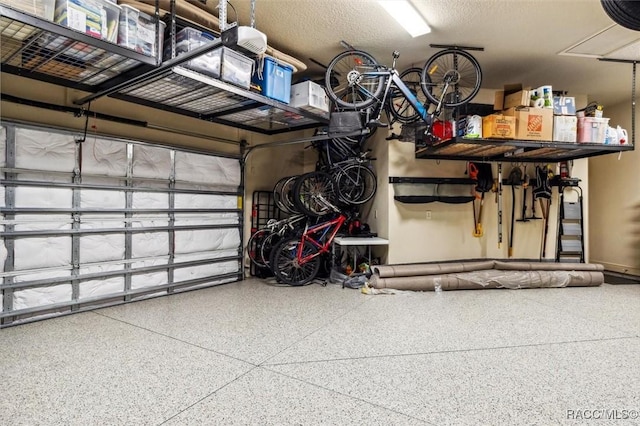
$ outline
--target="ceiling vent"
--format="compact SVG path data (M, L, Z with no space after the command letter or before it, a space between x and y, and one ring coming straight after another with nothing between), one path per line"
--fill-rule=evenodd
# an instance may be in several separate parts
M640 61L640 32L627 29L617 24L613 24L560 52L559 55L599 58Z

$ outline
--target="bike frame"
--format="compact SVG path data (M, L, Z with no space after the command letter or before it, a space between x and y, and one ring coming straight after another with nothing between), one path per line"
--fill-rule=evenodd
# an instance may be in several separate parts
M384 108L384 101L388 95L390 89L393 84L405 97L418 113L423 121L430 125L432 121L431 116L428 112L428 107L421 103L400 78L399 74L395 68L382 71L371 71L363 72L362 75L368 78L379 77L385 77L385 87L382 98L379 100L379 104Z
M338 217L323 223L306 228L299 242L296 257L299 265L305 264L314 258L329 251L332 242L341 226L346 222L347 216L341 213ZM303 249L305 242L309 242L319 250L314 253L303 257ZM314 235L317 235L321 234L319 238L314 238ZM324 238L328 235L328 238Z

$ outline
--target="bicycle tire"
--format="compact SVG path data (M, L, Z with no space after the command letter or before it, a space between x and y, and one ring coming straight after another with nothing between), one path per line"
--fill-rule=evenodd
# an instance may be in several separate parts
M629 0L601 0L601 4L606 14L616 23L626 28L637 31L640 30L640 2Z
M285 207L285 212L289 214L293 214L300 213L300 211L295 204L294 199L293 189L296 181L299 176L295 175L297 176L292 176L286 179L280 191L281 203Z
M265 264L261 255L262 249L262 245L265 239L270 233L264 229L260 229L253 233L250 237L247 243L247 250L248 256L251 262L255 265L259 267L266 267L269 265Z
M338 196L342 202L351 205L360 205L365 203L373 198L377 190L377 178L371 169L366 166L359 164L352 164L338 170L334 178Z
M480 66L476 59L466 51L458 49L446 49L438 52L429 58L422 70L421 82L424 94L433 103L438 105L442 99L442 106L446 108L452 108L466 104L478 93L482 79L482 74ZM451 85L447 88L445 94L443 91L446 81L452 81Z
M377 102L384 89L384 76L368 77L362 73L378 70L378 64L373 56L363 51L355 50L350 50L341 53L332 59L327 68L325 76L325 86L327 94L334 104L343 108L361 110Z
M281 236L274 232L264 237L260 245L257 256L262 263L263 263L265 267L270 267L270 256L273 249L281 240Z
M333 211L332 206L335 202L336 197L335 194L334 182L331 175L324 172L316 171L301 175L296 181L293 189L294 201L299 211L309 216L322 216Z
M285 213L289 213L286 207L283 202L281 193L282 187L286 181L289 177L288 176L282 178L275 183L274 187L273 194L275 206L279 209Z
M420 114L402 93L401 91L396 88L391 90L390 94L387 99L387 109L397 122L408 124L417 121L421 118ZM415 67L403 71L399 76L402 81L407 87L426 108L430 102L422 88L422 69Z
M318 274L320 267L320 256L316 256L301 265L297 260L297 254L300 247L300 238L289 238L281 241L272 251L270 259L271 270L279 281L292 286L301 286L306 284L313 280ZM302 246L302 256L311 255L317 253L318 249L309 242L305 242Z

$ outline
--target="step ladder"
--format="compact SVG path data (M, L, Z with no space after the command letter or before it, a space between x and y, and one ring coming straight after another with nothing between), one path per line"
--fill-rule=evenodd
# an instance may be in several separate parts
M583 197L582 190L576 181L568 181L559 183L559 193L560 197L558 217L556 256L556 262L585 263L584 236L583 211ZM578 195L577 201L571 202L565 200L565 191L575 191Z

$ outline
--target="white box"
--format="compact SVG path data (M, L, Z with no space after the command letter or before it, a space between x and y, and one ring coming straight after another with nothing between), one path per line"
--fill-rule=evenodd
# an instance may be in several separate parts
M566 142L577 142L577 117L573 116L554 116L553 135L553 141Z
M329 100L323 87L322 86L311 81L305 81L291 86L290 106L324 114L329 112Z

